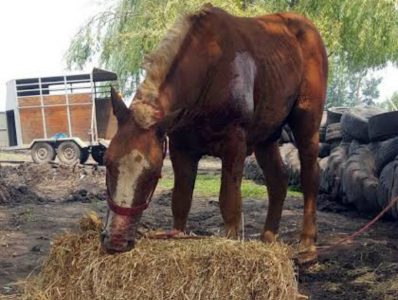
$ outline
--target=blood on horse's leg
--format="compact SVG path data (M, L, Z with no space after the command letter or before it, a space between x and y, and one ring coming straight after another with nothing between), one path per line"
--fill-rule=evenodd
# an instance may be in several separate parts
M287 175L285 171L277 142L274 142L270 144L256 146L255 151L256 158L263 172L266 181L269 198L269 205L265 225L260 238L265 242L274 242L278 231L284 202L287 190Z
M192 196L197 173L198 164L199 158L192 157L188 151L179 149L177 143L170 137L170 156L172 163L174 174L174 186L172 196L173 229L175 229L184 232L188 215L192 201Z
M219 199L221 212L225 226L225 233L228 238L237 238L241 220L241 193L240 189L243 173L244 162L246 155L246 142L245 133L239 128L233 128L230 129L223 142L222 158L222 171L220 195Z

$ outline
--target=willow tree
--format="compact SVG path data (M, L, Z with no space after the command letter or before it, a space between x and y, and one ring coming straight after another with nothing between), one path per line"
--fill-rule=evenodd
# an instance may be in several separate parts
M233 14L243 16L249 16L280 11L295 11L304 15L311 19L319 29L324 39L332 64L330 78L334 76L334 64L342 64L352 72L363 72L369 69L382 67L389 61L398 63L398 3L394 0L246 0L213 0L211 4L221 7ZM117 72L126 88L133 88L140 77L142 58L153 49L166 30L171 27L177 18L182 15L197 10L208 0L159 0L155 1L145 0L113 0L112 5L103 12L95 16L84 24L72 42L66 56L69 68L83 67L86 62L94 58L98 58L101 65Z

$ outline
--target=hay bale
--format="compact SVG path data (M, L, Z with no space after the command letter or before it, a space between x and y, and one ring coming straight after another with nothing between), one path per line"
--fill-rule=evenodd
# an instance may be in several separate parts
M245 242L235 241L219 238L212 238L189 240L157 240L141 239L133 251L114 255L106 255L101 251L97 230L90 230L76 234L64 234L54 240L50 253L39 274L27 280L23 299L195 299L294 299L298 297L297 286L293 264L290 258L292 253L290 247L277 243L268 245L255 241ZM87 222L81 222L84 228L99 228L87 226Z

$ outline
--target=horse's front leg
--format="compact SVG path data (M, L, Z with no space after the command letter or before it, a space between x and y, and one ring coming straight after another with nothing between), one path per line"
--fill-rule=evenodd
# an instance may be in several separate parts
M169 143L170 153L174 174L174 186L172 196L173 229L180 231L184 231L185 230L188 214L191 206L193 191L197 173L199 157L195 156L186 149L185 150L184 143L178 138L170 137Z
M222 171L220 195L219 199L221 212L225 226L225 233L228 238L237 238L241 219L241 193L240 188L242 179L244 162L247 153L246 138L245 132L240 128L233 127L228 132L223 142L221 160L222 158Z

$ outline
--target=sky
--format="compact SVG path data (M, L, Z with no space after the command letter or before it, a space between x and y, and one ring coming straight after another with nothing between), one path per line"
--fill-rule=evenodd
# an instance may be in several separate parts
M78 31L82 24L97 12L99 8L95 0L0 0L0 38L1 42L0 53L0 110L3 110L6 97L6 82L11 79L58 75L67 74L64 55L72 38ZM88 66L87 70L91 70L92 66Z
M0 53L0 111L4 109L6 94L6 82L11 79L58 75L67 73L64 57L65 53L71 40L83 23L100 10L99 0L0 0L0 38L1 42ZM392 95L393 91L398 91L398 69L391 66L377 72L377 75L385 77L380 86L381 100ZM90 71L93 66L89 65L85 71Z

